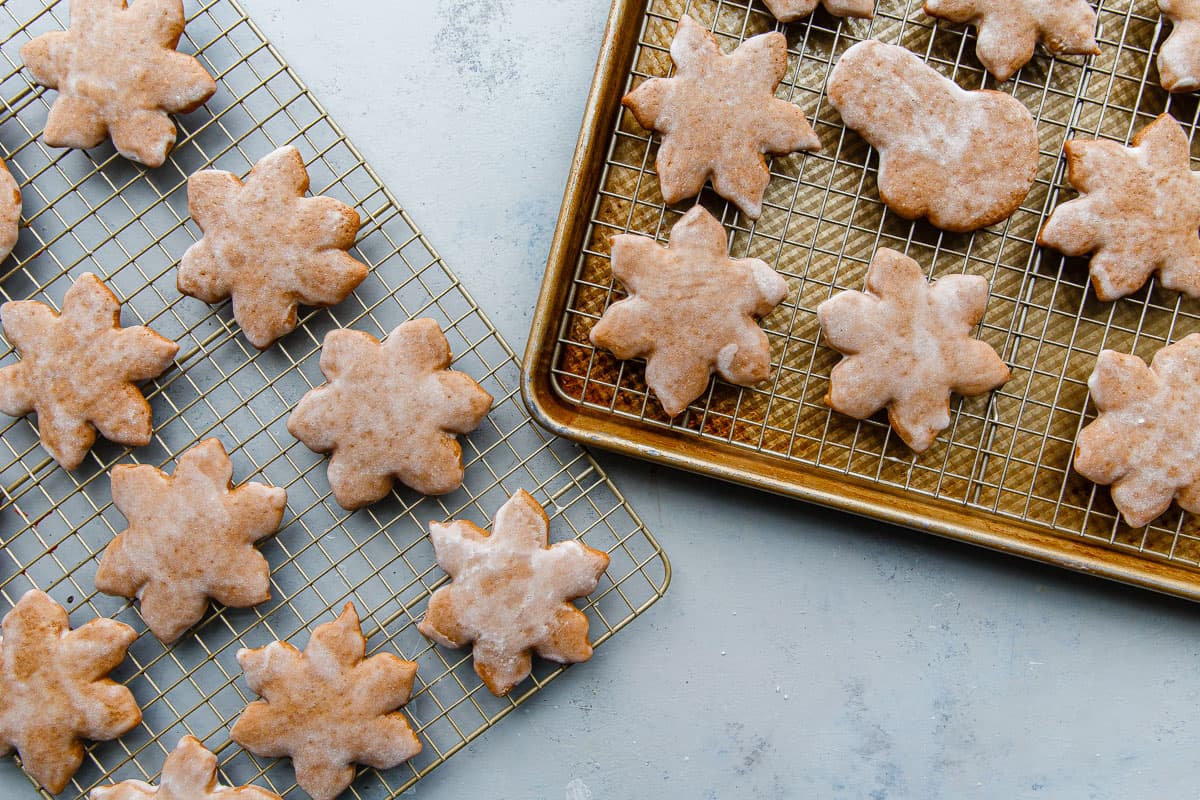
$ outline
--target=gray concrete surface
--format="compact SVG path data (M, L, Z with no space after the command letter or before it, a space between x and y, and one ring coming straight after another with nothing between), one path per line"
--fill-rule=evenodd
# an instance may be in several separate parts
M1200 607L620 458L599 456L669 552L676 577L668 597L604 649L590 665L575 669L418 785L408 796L432 800L452 798L606 800L625 798L1195 798L1200 729ZM607 9L604 0L245 0L256 19L353 139L519 351L524 341ZM0 797L33 797L10 760L0 763Z

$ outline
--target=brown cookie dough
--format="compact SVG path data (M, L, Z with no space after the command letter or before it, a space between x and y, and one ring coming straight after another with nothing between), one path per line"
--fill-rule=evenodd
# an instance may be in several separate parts
M159 786L155 787L141 780L126 780L116 784L96 787L89 793L89 800L282 800L278 794L256 786L224 787L217 783L217 758L193 736L183 736L164 762Z
M16 245L22 205L22 197L18 184L1 159L0 161L0 261L6 259Z
M244 183L230 172L209 169L193 174L188 181L188 209L204 236L186 251L178 268L178 291L212 304L232 297L233 314L249 341L258 349L265 349L298 325L298 305L329 306L342 302L367 276L367 267L346 252L355 243L360 221L356 210L329 196L305 197L310 180L299 150L288 145L269 154L255 164Z
M1159 0L1159 7L1164 17L1173 23L1173 30L1161 47L1158 62L1161 85L1169 92L1189 92L1200 90L1200 0Z
M922 452L932 445L938 433L950 425L950 394L977 395L993 390L1010 379L1010 371L989 344L971 338L972 329L983 318L988 292L987 280L979 276L948 275L929 284L916 261L894 250L879 248L868 270L866 292L844 291L817 306L821 332L827 343L846 357L833 368L825 403L838 411L863 420L886 406L890 424L913 451Z
M1042 43L1051 54L1094 55L1100 52L1095 37L1097 16L1088 0L924 0L924 13L953 22L973 24L978 27L977 57L998 81L1004 82L1032 59L1037 44Z
M316 627L303 653L287 643L276 641L259 649L240 649L236 654L250 688L264 699L248 704L232 729L229 737L258 757L291 757L299 786L315 800L333 800L353 782L355 762L380 769L390 769L418 754L423 747L399 708L409 701L418 665L390 653L380 653L364 659L366 642L353 604L347 603L337 620Z
M430 535L439 564L453 580L433 594L418 630L444 647L458 648L473 644L474 668L486 685L498 697L506 694L531 673L531 653L563 664L587 661L592 654L587 617L569 602L594 590L609 561L608 555L573 540L548 545L549 520L539 503L521 489L498 510L491 534L465 520L430 524Z
M652 389L669 416L677 416L705 390L713 373L734 384L748 386L764 381L770 374L770 343L756 321L780 304L789 293L786 280L761 259L729 259L724 226L702 207L697 205L679 220L671 230L669 247L662 247L649 237L624 233L613 238L611 262L612 273L630 295L608 307L590 332L590 341L621 359L646 358L646 383Z
M66 610L43 592L30 589L0 623L0 756L16 750L27 773L52 794L62 792L84 759L83 738L104 741L119 738L140 723L142 715L130 690L105 677L124 660L127 649L138 636L129 625L101 617L71 631Z
M1200 414L1196 390L1200 383L1200 334L1193 334L1156 352L1150 366L1136 356L1105 350L1100 353L1088 386L1100 416L1079 433L1074 462L1075 471L1097 484L1112 485L1112 499L1129 526L1144 527L1168 509L1173 499L1185 510L1200 514L1200 428L1196 422Z
M883 203L906 220L927 217L932 224L947 231L971 231L1004 220L1016 211L1034 184L1039 153L1036 126L1027 108L1009 95L992 91L966 91L903 48L870 39L853 46L842 55L828 80L828 96L846 124L879 151L878 186Z
M164 163L176 140L176 126L167 113L188 113L200 107L215 91L216 83L195 58L175 51L186 25L182 0L139 0L127 8L126 0L71 0L69 30L46 33L25 44L19 53L36 82L59 92L45 124L44 141L53 147L92 148L109 136L120 155L154 168Z
M1190 147L1187 134L1174 118L1165 113L1135 136L1131 148L1106 140L1071 140L1066 143L1069 181L1082 195L1055 208L1038 238L1039 244L1054 248L1070 256L1092 255L1090 264L1091 280L1099 300L1114 300L1138 290L1156 272L1165 288L1200 298L1200 173L1190 169Z
M179 346L144 326L120 327L120 302L94 274L84 273L65 294L61 315L39 301L6 302L0 309L5 334L19 353L21 360L0 370L0 412L16 417L36 412L42 445L67 470L78 467L95 441L97 429L107 439L128 446L148 445L152 432L151 408L135 383L155 378L170 366Z
M836 16L844 16L864 18L870 18L874 16L875 0L765 0L765 4L774 16L783 22L795 21L810 15L818 5L823 5L828 12Z
M252 482L232 488L232 464L220 441L212 437L196 445L179 456L175 472L170 476L150 465L117 465L111 475L113 503L129 522L129 527L107 545L95 577L96 588L103 593L139 599L142 618L162 642L172 643L202 618L210 597L229 607L250 607L269 600L269 565L252 543L276 533L286 505L286 490Z
M622 99L642 127L656 131L663 136L655 162L662 196L668 205L698 194L710 177L718 194L736 204L751 219L761 216L763 195L771 176L763 154L780 154L819 149L820 141L799 108L773 94L787 70L787 39L775 31L747 39L730 55L723 54L714 36L687 14L681 18L669 51L677 69L673 77L648 79Z
M464 473L460 447L454 436L475 430L490 409L493 398L468 375L448 369L452 359L447 340L435 320L419 319L400 324L382 343L367 333L343 329L328 333L321 349L320 368L329 382L306 393L289 417L288 430L315 452L332 453L327 475L335 498L343 508L354 510L384 498L397 480L424 494L437 495L454 491L462 484Z

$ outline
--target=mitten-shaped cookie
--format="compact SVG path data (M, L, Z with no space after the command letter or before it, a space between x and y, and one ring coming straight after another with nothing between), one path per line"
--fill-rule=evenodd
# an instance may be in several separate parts
M879 151L878 187L883 203L906 220L927 217L933 225L948 231L967 232L1004 220L1017 210L1035 181L1038 157L1038 138L1033 118L1023 104L1008 95L988 90L966 91L903 48L871 40L854 45L841 56L828 81L828 96L847 124Z

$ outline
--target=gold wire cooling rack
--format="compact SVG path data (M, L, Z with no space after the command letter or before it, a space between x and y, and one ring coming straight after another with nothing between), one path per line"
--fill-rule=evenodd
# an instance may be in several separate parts
M1034 246L1049 210L1074 195L1066 181L1062 146L1068 138L1109 138L1123 143L1165 110L1179 119L1192 139L1194 168L1200 168L1197 94L1169 96L1159 86L1154 56L1170 25L1160 21L1155 0L1103 0L1098 4L1100 54L1093 58L1052 58L1043 51L1012 80L997 86L975 58L975 29L938 22L923 13L921 0L880 0L874 20L838 19L819 9L808 19L781 26L758 0L615 0L526 358L524 394L536 417L557 432L597 445L1029 556L1200 599L1200 518L1174 510L1144 529L1122 524L1108 494L1071 471L1077 432L1094 416L1085 384L1100 349L1110 348L1148 358L1162 345L1200 329L1200 304L1155 285L1114 303L1099 302L1087 286L1087 264ZM587 334L606 307L622 296L608 265L611 236L628 231L663 239L692 201L665 207L653 168L659 141L618 105L620 97L647 77L671 74L668 48L678 20L686 12L712 30L726 52L751 35L781 29L789 40L789 70L777 93L802 107L821 138L820 152L773 158L763 216L755 223L707 189L699 198L727 227L732 257L762 257L790 280L790 298L763 321L773 353L773 376L761 387L741 388L718 381L682 415L670 421L646 388L642 362L621 362L590 345ZM831 67L848 47L869 37L901 44L966 88L995 88L1016 96L1036 117L1041 152L1036 186L1013 218L969 236L901 219L881 205L876 184L878 157L856 133L847 130L823 93ZM908 252L935 277L959 272L986 276L991 287L987 310L978 332L1013 368L1013 380L989 396L954 401L952 424L930 450L916 457L892 432L883 414L861 422L828 410L823 401L837 353L821 342L815 307L838 290L862 288L869 260L883 246Z
M116 617L143 631L115 676L129 685L144 711L143 725L117 741L92 745L69 790L77 797L106 779L155 779L165 756L183 734L194 734L219 754L225 784L258 783L289 797L300 797L289 762L254 758L227 739L227 728L253 696L241 679L234 652L281 638L302 645L312 627L330 619L347 599L356 603L372 650L396 651L419 664L415 694L405 709L426 748L412 762L389 771L363 770L346 797L390 798L410 786L546 685L563 670L543 662L514 696L499 700L483 689L466 652L433 647L415 630L427 597L445 578L437 566L424 529L429 520L464 517L484 524L512 491L525 487L547 507L553 538L576 537L612 555L608 573L584 607L600 646L662 595L671 575L666 557L620 494L586 452L535 427L516 396L520 373L514 355L398 203L235 0L188 4L189 22L181 50L196 54L218 81L218 92L206 107L180 120L180 141L166 166L148 172L120 158L107 145L88 152L49 150L38 140L53 96L30 83L19 62L19 45L45 31L67 27L67 1L5 0L0 5L0 147L24 194L23 226L15 254L1 266L3 299L40 298L55 305L82 271L96 271L124 301L125 324L146 324L181 344L176 366L148 389L157 424L153 443L134 452L103 442L77 471L65 472L45 455L29 418L5 422L0 449L0 594L10 607L31 586L47 591L70 610L75 626L97 615ZM305 391L321 382L318 345L326 332L343 325L381 336L405 319L431 316L444 327L460 368L479 380L497 400L485 423L463 440L467 469L463 489L432 499L404 489L364 511L348 515L331 499L324 460L287 434L285 417ZM111 503L107 471L114 463L134 460L164 466L197 440L216 435L232 453L237 481L256 478L288 489L288 511L279 534L261 547L272 567L272 600L256 609L211 611L194 632L169 649L147 633L132 605L93 591L98 555L125 522ZM372 266L369 278L340 306L307 314L299 330L262 354L254 351L234 327L228 307L212 308L175 291L175 264L198 233L187 221L186 177L210 165L243 175L259 157L290 142L306 156L315 193L332 195L357 208L364 220L355 256ZM0 364L16 359L7 349Z

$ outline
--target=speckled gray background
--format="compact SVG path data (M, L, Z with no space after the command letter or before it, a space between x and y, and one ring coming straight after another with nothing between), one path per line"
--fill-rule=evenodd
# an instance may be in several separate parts
M600 458L663 543L676 570L668 597L604 648L594 661L567 674L412 790L405 797L580 800L654 798L1193 798L1200 795L1200 607L611 456ZM515 348L522 350L607 10L604 0L244 0L250 12L398 196ZM0 798L35 796L10 759L0 762Z

